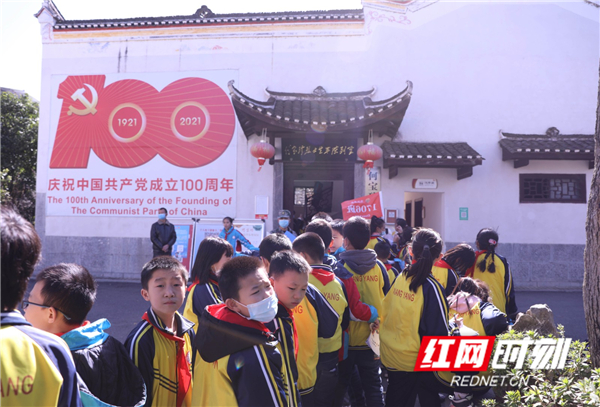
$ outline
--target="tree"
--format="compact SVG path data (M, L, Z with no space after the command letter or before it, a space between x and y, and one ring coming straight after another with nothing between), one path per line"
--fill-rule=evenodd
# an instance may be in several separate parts
M1 165L2 187L1 196L2 204L12 203L26 219L33 222L35 217L35 201L36 179L38 124L39 107L37 102L31 100L28 95L18 95L4 90L1 95L1 124L0 128L1 136Z
M584 272L583 295L586 323L593 366L600 368L600 82L599 80L597 111L595 134L595 163L590 190L588 205L586 227L586 245L584 255Z

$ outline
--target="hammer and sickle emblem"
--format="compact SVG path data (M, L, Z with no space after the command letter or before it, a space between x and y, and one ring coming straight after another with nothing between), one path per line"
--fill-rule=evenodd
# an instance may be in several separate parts
M82 116L89 114L95 114L97 111L96 106L98 102L98 96L97 92L94 87L86 83L83 84L91 91L92 95L92 102L88 101L86 97L84 96L85 88L81 88L77 90L73 93L71 97L73 101L79 100L85 107L85 109L77 109L71 105L67 113L70 117L73 113L77 115Z

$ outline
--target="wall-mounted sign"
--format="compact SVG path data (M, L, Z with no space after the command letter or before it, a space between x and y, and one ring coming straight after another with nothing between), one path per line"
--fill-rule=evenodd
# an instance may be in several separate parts
M395 222L398 217L398 209L386 209L385 212L385 219L386 223L395 224Z
M365 195L368 195L382 191L381 190L381 167L374 167L365 172Z
M413 179L412 183L412 187L415 189L436 189L438 185L437 180L435 179Z
M459 220L468 220L468 208L466 207L460 207L459 210Z
M346 161L351 162L356 161L357 145L356 139L334 139L322 137L313 137L309 139L282 139L282 160L287 161L312 162L317 161Z

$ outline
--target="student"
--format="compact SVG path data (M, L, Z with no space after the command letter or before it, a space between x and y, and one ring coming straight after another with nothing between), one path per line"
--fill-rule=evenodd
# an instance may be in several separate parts
M325 245L325 247L329 247L331 245L333 232L329 222L325 220L321 219L313 219L307 226L305 232L312 232L317 234L322 240ZM322 261L319 261L319 264L324 264L334 268L337 261L336 257L328 253L325 253Z
M1 278L0 355L0 367L2 383L2 405L32 406L36 405L69 407L82 405L78 389L77 374L71 354L66 344L60 338L31 326L16 308L23 298L28 282L41 253L41 242L33 226L19 215L15 210L3 205L0 210L1 246ZM55 307L30 303L28 305L51 310L54 314L58 312ZM11 388L6 384L11 378L16 387Z
M76 369L86 386L79 391L84 405L98 405L98 399L101 405L128 406L143 406L146 401L146 388L141 374L130 358L125 348L118 340L103 331L111 326L107 319L101 319L91 323L85 320L95 301L96 295L96 283L86 268L76 264L66 264L62 263L42 270L36 277L36 283L32 290L28 301L24 302L26 319L35 327L62 337L69 347L75 361ZM30 305L43 304L50 306L45 308Z
M391 285L400 272L392 263L389 259L391 255L391 248L390 244L386 241L380 241L375 245L374 249L376 253L378 259L385 267L387 271L389 280Z
M481 336L496 336L508 330L508 322L505 314L495 307L491 302L489 287L482 280L474 280L468 277L462 277L456 288L456 293L448 297L449 309L450 327L458 329L464 326L469 328ZM480 386L468 388L457 388L450 397L455 407L470 406L475 392L481 394L488 391L490 387ZM435 373L438 379L447 386L451 385L454 372L440 371ZM488 376L489 372L479 372L478 376Z
M387 272L384 265L377 261L375 251L366 248L370 238L370 231L369 222L361 217L356 216L349 219L344 226L343 232L346 251L341 254L335 272L338 277L345 279L349 274L354 280L362 301L373 306L379 313L384 298L389 289L389 281ZM375 353L366 345L366 341L370 334L371 330L368 322L351 321L349 329L349 345L348 358L339 364L339 381L336 393L335 405L340 405L348 387L354 366L358 367L362 386L368 406L379 406L383 405L381 382L379 374L379 361L375 359Z
M512 276L507 259L495 253L498 243L499 237L497 232L489 228L484 228L479 231L476 240L476 244L477 248L475 265L468 270L467 276L484 281L490 288L493 304L501 311L507 314L510 320L515 320L518 311L515 299L515 293Z
M308 283L309 273L311 268L304 258L298 254L291 251L282 251L277 253L272 257L269 270L270 279L280 302L292 309L294 324L296 328L298 348L297 359L298 380L297 384L303 406L314 406L314 388L317 378L317 365L319 358L318 339L323 338L331 338L335 334L340 316L319 291L312 285Z
M230 217L223 218L224 229L220 232L219 237L227 241L232 247L234 251L234 255L237 256L242 252L242 245L252 252L258 251L258 248L252 245L248 239L237 229L233 225L234 219Z
M239 256L225 264L219 277L219 285L224 303L207 306L199 320L199 332L203 333L196 336L195 348L201 357L196 360L194 376L195 380L192 401L194 406L268 406L287 407L290 399L290 391L294 385L286 381L288 368L284 362L282 346L265 324L273 319L277 312L277 300L266 271L258 258Z
M311 221L311 222L315 220L320 219L324 220L328 223L332 223L333 221L332 217L327 213L321 211L312 216Z
M448 307L443 288L430 274L435 261L441 256L443 242L438 233L430 229L419 229L413 238L412 251L416 262L406 267L396 279L390 292L383 302L382 322L380 327L381 361L388 371L389 382L386 397L386 406L413 406L418 394L420 405L433 407L440 406L438 391L450 391L441 387L432 372L413 372L423 335L424 336L448 336Z
M329 247L329 252L338 260L341 253L345 250L343 246L343 227L345 223L342 219L335 219L330 225L332 229L332 241Z
M385 231L385 222L383 219L376 216L372 216L370 222L370 228L371 236L369 241L365 248L366 249L370 249L374 250L375 245L379 242L388 241L382 236Z
M435 279L441 284L444 289L445 295L447 297L453 293L456 286L458 282L459 278L457 274L453 269L451 265L446 262L443 257L435 262L432 268L431 272Z
M191 278L193 283L188 289L188 294L183 314L184 318L192 322L197 326L198 319L206 306L221 303L222 301L218 283L218 276L224 264L231 259L234 253L231 245L224 239L217 237L207 237L200 243L197 254L191 274Z
M259 246L259 254L264 266L267 271L269 270L270 262L271 258L276 252L286 250L292 250L292 243L287 237L282 234L275 233L266 236L261 242Z
M442 260L446 262L460 277L464 276L467 270L471 268L475 262L475 251L471 246L467 244L461 243L449 250L443 255Z
M318 345L319 354L317 366L317 379L313 392L313 405L320 406L329 406L333 404L334 394L331 390L337 385L338 377L338 362L340 351L343 346L343 333L347 332L350 316L346 291L344 285L335 275L330 267L320 261L323 257L326 246L321 238L316 233L306 232L296 239L293 244L293 249L303 257L312 268L308 280L327 300L339 316L335 333L331 338L318 338Z
M172 257L161 256L153 259L144 265L141 274L141 296L150 303L150 308L142 317L142 321L133 329L127 338L125 344L131 358L139 369L145 382L147 390L147 399L146 406L190 406L192 384L191 369L194 364L192 346L194 336L193 323L181 316L177 311L183 303L187 278L187 271L181 263Z

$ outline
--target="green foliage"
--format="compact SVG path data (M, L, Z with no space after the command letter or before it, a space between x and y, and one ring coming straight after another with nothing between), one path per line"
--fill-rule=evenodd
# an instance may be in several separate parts
M507 379L504 386L495 387L496 400L486 400L481 404L485 407L544 407L567 406L600 406L600 369L592 369L589 350L586 342L575 341L571 344L564 370L534 370L530 368L532 361L530 357L526 360L522 370L513 370L514 364L509 363L506 369L494 370L493 374L516 377L511 381L515 384L519 378L517 387L510 386L511 379ZM552 334L548 336L539 335L535 331L521 332L510 331L498 336L498 339L539 339L547 337L552 338ZM564 338L564 329L560 324L558 327L560 336Z
M26 219L33 222L35 217L36 167L37 159L38 118L39 112L38 103L33 101L26 95L20 96L7 92L2 92L0 108L1 112L1 178L2 184L0 197L3 204L12 203Z

